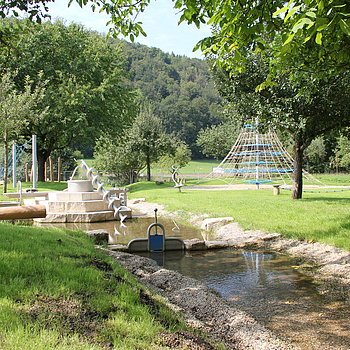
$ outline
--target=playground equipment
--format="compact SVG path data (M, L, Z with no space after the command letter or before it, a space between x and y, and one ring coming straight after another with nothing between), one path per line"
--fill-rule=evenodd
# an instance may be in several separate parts
M138 238L131 240L127 246L127 250L130 252L163 252L169 250L184 250L185 246L183 240L178 238L172 237L166 237L165 229L163 225L157 222L157 209L155 209L155 222L150 225L147 230L147 238Z
M265 133L259 133L259 126L257 120L255 124L245 124L242 129L235 143L227 155L217 168L213 168L210 178L220 178L228 182L239 179L244 180L246 183L255 184L258 189L260 184L269 183L276 181L281 182L285 184L292 181L293 165L293 159L283 146L274 130L270 129ZM303 172L306 178L314 180L309 173Z
M179 167L176 167L174 164L171 168L172 177L172 181L175 183L174 187L177 188L178 188L179 192L181 192L181 188L184 186L183 181L183 179L180 179L178 176L178 171Z
M83 161L74 171L71 180L67 180L68 186L67 191L59 192L52 192L48 193L48 200L39 202L47 207L47 215L45 219L41 219L35 220L41 222L57 223L74 222L96 222L116 220L124 221L132 216L131 210L127 206L127 197L125 189L119 189L105 190L99 179L99 175ZM84 179L73 179L79 169L85 172Z

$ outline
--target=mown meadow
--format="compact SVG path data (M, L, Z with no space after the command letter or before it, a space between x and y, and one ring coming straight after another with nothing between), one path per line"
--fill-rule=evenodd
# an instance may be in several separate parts
M179 315L169 309L161 299L153 295L141 285L128 273L102 251L96 249L92 241L83 232L75 232L58 229L48 229L29 227L0 223L0 348L4 350L16 350L31 349L40 350L55 349L66 350L76 349L93 350L110 348L127 350L134 349L169 349L164 342L164 336L179 331L189 331ZM224 348L214 345L215 350Z
M192 214L202 215L206 214L211 217L231 216L246 229L256 229L281 233L286 237L326 243L345 249L350 250L350 190L315 189L310 192L304 192L303 199L299 200L292 200L290 191L282 190L280 196L274 196L272 189L248 190L235 191L231 190L212 190L208 191L188 189L184 186L181 192L174 188L172 183L159 184L142 182L130 186L130 198L146 198L147 201L164 204L168 211L176 212L188 220Z

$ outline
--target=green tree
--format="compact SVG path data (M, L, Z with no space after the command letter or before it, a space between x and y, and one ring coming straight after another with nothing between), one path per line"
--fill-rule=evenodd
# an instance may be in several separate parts
M172 152L162 156L157 163L157 167L158 166L171 172L173 166L179 169L187 165L191 158L191 151L186 143L180 141L175 138L171 139L172 146L171 144Z
M307 169L308 172L313 172L320 173L324 172L327 166L326 163L326 149L323 137L321 136L322 137L318 137L312 141L305 151L305 157Z
M227 122L222 124L217 125L204 129L199 132L197 140L197 144L201 149L203 154L208 157L212 157L216 159L221 159L227 155L237 138L239 131L239 124L229 123Z
M135 182L139 173L145 166L143 158L140 152L134 148L128 134L128 130L125 130L125 134L121 134L117 136L103 135L97 140L94 152L95 165L97 169L105 174L109 174L116 178L119 185L123 185Z
M337 172L339 171L339 168L346 171L349 171L350 167L350 142L349 138L344 135L341 135L337 140L337 145L336 147L334 156L332 158L332 163Z
M302 197L302 170L305 150L315 138L331 131L349 125L350 121L350 89L350 72L321 71L321 67L313 72L309 70L290 70L288 73L281 69L279 76L271 83L260 89L255 88L265 84L269 73L269 60L263 56L251 54L247 62L246 71L238 74L221 70L217 72L217 80L221 92L231 104L234 111L243 119L247 116L259 117L260 122L270 126L277 127L290 133L294 146L294 169L293 198L298 199ZM293 61L289 64L293 69Z
M123 133L116 135L103 136L97 143L95 150L94 155L98 169L104 172L113 174L123 181L134 182L140 171L146 167L147 175L147 180L151 181L151 163L157 162L160 157L173 151L172 144L172 137L165 133L160 119L154 115L152 106L148 103L144 103L141 107L139 113L133 122L132 125L125 129Z
M139 152L146 167L147 177L147 181L151 181L151 164L157 162L159 158L170 150L170 137L165 132L161 120L154 114L153 107L147 103L142 105L141 109L131 128L130 127L129 135L132 151Z
M30 121L36 118L39 119L45 115L46 110L39 112L37 108L38 103L44 98L44 88L42 84L34 88L32 83L27 76L24 81L23 91L18 91L15 85L14 78L14 74L7 71L3 73L0 82L0 127L1 143L3 144L4 174L4 185L3 190L5 194L7 191L8 169L8 161L10 144L19 137L20 131L30 123Z
M12 51L11 56L2 57L2 66L9 69L16 67L18 71L16 79L17 86L22 88L27 75L36 80L37 72L41 71L44 79L48 81L45 96L41 103L43 107L50 106L50 112L44 118L31 120L25 131L29 134L36 134L38 139L38 162L39 180L44 180L44 164L46 160L54 150L58 151L69 147L78 148L85 144L93 145L95 140L104 132L112 129L116 132L121 132L135 114L134 101L135 95L130 87L125 75L122 56L119 48L98 34L90 32L78 25L73 24L66 27L60 21L53 24L48 22L40 25L25 22L26 30L18 36L17 49Z

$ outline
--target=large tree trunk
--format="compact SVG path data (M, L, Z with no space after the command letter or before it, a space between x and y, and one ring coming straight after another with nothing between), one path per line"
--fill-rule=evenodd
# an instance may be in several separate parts
M303 183L302 171L303 165L303 150L304 152L302 140L298 138L298 139L295 140L294 149L294 167L293 176L292 197L294 199L301 199L302 197Z
M38 152L37 158L38 162L38 181L46 181L45 176L45 162L46 162L49 155L50 154L44 153Z
M147 165L147 181L151 181L151 164L149 155L148 154L146 159Z

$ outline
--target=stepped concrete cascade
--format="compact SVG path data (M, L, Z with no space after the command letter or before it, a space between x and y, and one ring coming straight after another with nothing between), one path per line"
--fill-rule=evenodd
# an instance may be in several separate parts
M68 190L61 192L52 192L48 193L48 200L41 200L36 203L46 206L47 218L36 219L34 221L46 223L87 222L85 223L118 220L124 220L132 217L132 211L126 206L127 200L127 195L125 189L113 189L108 191L104 189L102 184L97 179L98 175L94 175L92 169L87 166L85 162L82 162L82 169L86 170L87 174L90 179L86 180L74 180L72 179L68 181ZM94 191L94 186L98 188Z

